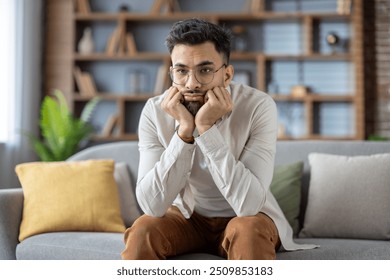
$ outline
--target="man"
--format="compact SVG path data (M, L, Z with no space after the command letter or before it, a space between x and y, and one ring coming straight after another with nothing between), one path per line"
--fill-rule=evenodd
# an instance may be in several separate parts
M230 259L275 259L276 252L281 245L286 249L298 249L303 247L292 242L292 230L269 190L273 174L276 137L277 133L277 115L275 103L268 95L250 87L232 82L234 71L233 66L229 64L230 48L230 33L217 25L198 19L189 19L174 24L166 41L172 60L170 75L173 84L164 94L150 99L145 106L139 124L139 139L140 161L136 192L138 201L144 213L125 233L126 248L122 253L122 259L161 259L186 253L199 252L208 252Z

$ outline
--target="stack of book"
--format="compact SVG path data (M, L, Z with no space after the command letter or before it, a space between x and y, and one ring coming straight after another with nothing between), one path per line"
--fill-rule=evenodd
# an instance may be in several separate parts
M76 66L74 69L74 76L79 92L80 95L89 97L93 97L97 95L97 89L93 78L91 74L90 73L81 71L79 67Z
M169 63L163 63L158 69L157 74L154 91L154 94L157 95L162 94L164 90L168 88L169 86L170 79L169 76Z
M133 34L129 32L126 32L124 24L120 24L112 33L109 39L108 40L106 48L106 53L111 55L116 54L125 54L132 55L136 54L137 50Z
M155 14L168 13L172 13L180 11L180 7L178 1L176 0L155 0L151 8L151 13Z
M101 135L101 136L106 137L110 136L114 134L116 129L118 125L119 119L119 115L115 113L109 116L102 130Z

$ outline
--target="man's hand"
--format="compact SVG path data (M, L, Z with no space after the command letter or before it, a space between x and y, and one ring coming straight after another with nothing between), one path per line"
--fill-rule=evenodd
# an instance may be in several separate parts
M179 90L175 86L171 86L161 105L162 109L167 113L173 117L179 123L179 127L178 134L182 139L187 138L191 138L193 134L195 127L195 123L194 118L192 115L185 107L182 103L183 97Z
M202 134L215 124L216 121L226 114L232 111L233 107L233 104L230 93L223 87L215 87L214 89L207 91L206 96L206 103L202 106L198 112L195 117L195 124L198 130L199 134Z

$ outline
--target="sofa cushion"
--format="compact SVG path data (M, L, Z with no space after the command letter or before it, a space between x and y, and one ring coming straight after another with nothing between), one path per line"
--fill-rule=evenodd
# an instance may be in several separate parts
M129 171L128 170L128 165L124 162L115 163L114 177L117 184L119 193L120 205L122 217L124 222L127 227L131 226L136 219L142 214L139 208L135 195L135 190L131 180Z
M121 260L121 253L125 247L123 240L123 234L117 233L89 232L57 232L55 233L48 233L36 235L26 239L17 245L16 252L16 258L19 260ZM205 253L194 253L176 256L169 259L178 260L204 260L223 259L217 256Z
M124 249L123 234L117 233L87 232L56 232L36 235L26 239L17 245L16 252L16 258L20 260L121 260L121 253ZM320 248L309 250L289 251L291 252L281 251L277 252L277 259L284 260L298 260L302 259L313 260L366 260L370 259L385 260L390 259L390 246L388 241L363 240L353 239L342 239L301 238L294 240L299 243L312 244L320 244ZM185 260L196 259L201 260L222 259L217 256L208 254L186 254L170 258L174 260Z
M275 166L273 178L270 187L272 193L277 201L285 216L292 228L295 235L298 234L299 226L300 203L301 193L301 180L303 169L303 162L297 162L291 164L279 165Z
M311 167L311 177L309 190L308 203L303 229L300 233L300 237L324 237L347 238L380 239L390 239L390 225L389 221L390 205L390 154L378 154L367 156L344 156L315 153L310 153L309 158L309 163Z
M320 238L299 238L294 240L298 243L309 244L317 244L321 247L310 250L284 251L278 252L276 258L279 260L390 260L390 245L388 241L376 240L354 239L342 239Z
M62 231L92 231L115 232L124 232L125 228L120 212L120 207L117 187L114 177L114 160L88 160L76 162L37 162L20 164L16 166L16 172L23 188L24 198L23 216L20 228L19 240L21 241L28 237L40 233Z
M95 232L54 232L35 235L26 239L17 245L15 258L25 260L99 260L97 259L106 260L120 260L121 258L120 254L124 250L123 233Z

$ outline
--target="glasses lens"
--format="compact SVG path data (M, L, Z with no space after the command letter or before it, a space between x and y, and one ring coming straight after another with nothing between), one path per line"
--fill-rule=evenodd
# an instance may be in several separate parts
M190 71L180 68L172 68L170 71L170 76L172 80L175 84L182 85L184 85L186 82L188 78L188 72Z
M195 77L199 83L204 84L204 85L209 83L212 82L214 75L215 71L213 67L202 67L195 70Z
M205 85L212 82L214 75L215 71L213 67L201 67L196 69L195 69L193 73L194 74L196 79L200 84ZM185 69L181 68L171 68L170 73L171 80L176 84L180 85L184 85L187 81L190 74L190 70Z

